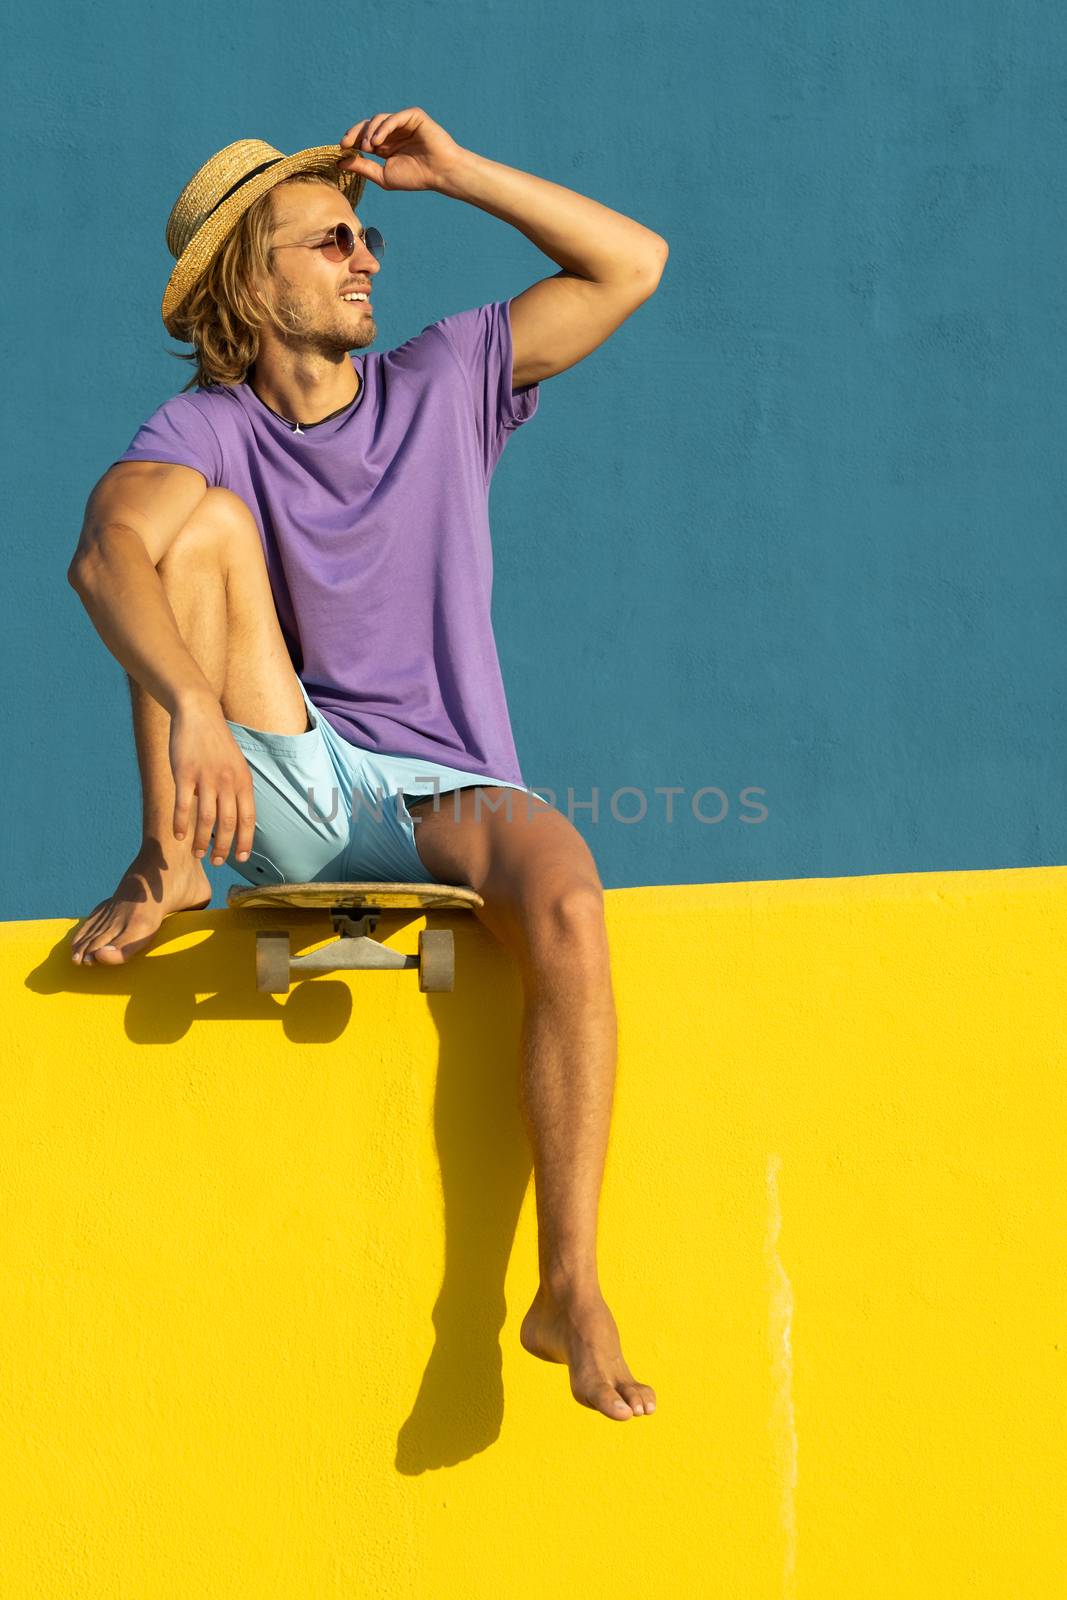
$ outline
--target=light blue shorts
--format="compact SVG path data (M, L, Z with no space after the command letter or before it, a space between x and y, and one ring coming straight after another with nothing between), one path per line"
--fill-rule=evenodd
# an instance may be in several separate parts
M412 817L404 797L415 800L475 785L516 789L518 796L536 793L513 783L451 768L429 760L372 752L347 742L313 704L300 683L311 726L304 733L292 735L261 731L227 720L227 724L253 775L256 823L249 859L236 861L236 837L226 864L253 884L325 881L433 881L416 849L417 818ZM493 808L505 810L503 798ZM515 798L517 808L529 804Z

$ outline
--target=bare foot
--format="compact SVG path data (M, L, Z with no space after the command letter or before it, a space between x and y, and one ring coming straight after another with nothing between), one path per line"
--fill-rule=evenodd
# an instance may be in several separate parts
M622 1354L617 1326L610 1310L598 1291L560 1300L555 1299L541 1286L520 1327L520 1341L526 1350L543 1359L569 1365L571 1392L579 1402L615 1420L628 1420L631 1416L653 1413L656 1403L653 1388L635 1380Z
M147 838L125 872L114 894L97 905L72 933L72 960L77 964L123 964L150 942L165 916L174 911L205 908L211 901L211 884L200 861L192 856L178 856L173 866L168 865L158 840Z

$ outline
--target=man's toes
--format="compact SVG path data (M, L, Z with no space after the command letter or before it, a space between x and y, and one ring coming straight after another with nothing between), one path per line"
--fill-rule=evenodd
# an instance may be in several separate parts
M120 935L115 934L112 939L102 943L92 944L91 940L86 942L93 947L84 949L81 955L81 965L101 964L106 965L121 964L140 945L136 942L120 946L118 942ZM95 937L100 938L99 932Z
M77 958L84 957L86 947L98 931L94 924L95 912L90 914L74 932L71 937L71 943L72 957Z
M97 947L92 954L107 964L120 964L128 960L142 950L154 938L154 933L139 938L126 940L120 944L118 934L113 940Z
M590 1400L591 1405L614 1420L627 1420L632 1414L632 1408L613 1385L604 1382L594 1390Z
M83 963L90 963L101 946L99 942L104 936L107 929L106 923L103 927L90 930L82 934L80 941L74 946L73 955Z
M125 960L129 950L123 950L113 943L109 943L97 947L86 960L91 962L99 961L103 964L119 964Z
M655 1397L653 1391L646 1385L642 1385L635 1382L619 1383L618 1388L630 1405L635 1414L641 1415L655 1412Z

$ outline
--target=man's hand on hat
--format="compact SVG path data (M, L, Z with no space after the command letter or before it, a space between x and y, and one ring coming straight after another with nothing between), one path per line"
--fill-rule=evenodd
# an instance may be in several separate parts
M413 190L436 189L463 157L464 152L444 129L419 107L411 107L397 112L376 114L353 125L338 142L353 153L339 160L340 169L360 173L385 190ZM384 166L368 158L370 154L384 157Z

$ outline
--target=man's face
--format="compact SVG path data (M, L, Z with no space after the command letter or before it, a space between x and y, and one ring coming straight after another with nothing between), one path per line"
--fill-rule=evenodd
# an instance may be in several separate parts
M342 193L324 184L280 184L271 193L274 225L271 243L275 251L271 281L265 289L293 331L292 342L312 346L332 356L371 344L378 334L369 302L343 300L343 294L357 290L372 292L372 279L381 266L359 237L362 225ZM330 229L344 221L357 236L356 248L348 259L332 259L320 245L331 244Z

